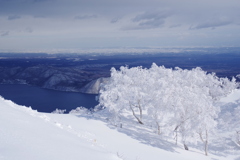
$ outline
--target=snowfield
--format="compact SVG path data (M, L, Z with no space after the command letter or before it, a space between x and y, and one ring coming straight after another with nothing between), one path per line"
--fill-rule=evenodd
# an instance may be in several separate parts
M240 147L235 144L231 139L231 133L227 131L226 132L217 134L215 138L209 147L209 155L205 157L202 144L189 144L189 151L184 150L183 146L180 142L176 145L173 137L162 137L158 135L149 127L140 124L134 121L123 123L123 128L118 128L107 123L106 113L102 111L92 114L61 114L41 113L24 106L20 106L10 101L0 97L0 160L24 160L28 159L37 160L80 160L78 159L86 160L157 160L161 159L166 160L240 160ZM222 103L229 103L234 101L234 104L240 100L240 92L237 90L222 100Z

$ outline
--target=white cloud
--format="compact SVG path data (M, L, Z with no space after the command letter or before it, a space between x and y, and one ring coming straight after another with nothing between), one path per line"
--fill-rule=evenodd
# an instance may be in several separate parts
M80 16L75 16L75 19L80 19L78 20L87 19L97 18L99 16L95 15L78 15Z
M9 35L9 31L0 31L0 36L5 37L3 36L8 36Z
M182 25L180 24L173 24L168 27L171 28L180 27Z
M18 15L10 15L12 16L8 16L8 20L13 20L20 19L22 17Z
M219 27L229 25L233 23L234 22L230 20L225 18L213 18L213 19L205 21L206 22L202 22L193 27L190 27L190 29L200 29L207 28L216 29L214 28Z
M169 11L156 11L152 12L152 11L150 12L146 12L142 14L138 15L134 18L132 20L133 22L137 22L138 23L138 27L135 28L137 29L148 29L162 27L164 25L165 21L166 18L172 15L171 14Z
M33 29L29 27L27 27L27 29L26 27L24 31L30 33L34 32L33 31Z
M164 44L176 46L183 45L201 45L215 41L217 45L232 44L238 44L239 26L240 4L240 0L204 0L200 1L194 0L130 0L115 1L109 0L67 0L0 0L1 37L6 36L10 38L12 43L21 44L25 48L29 47L34 42L39 45L39 48L44 47L43 39L51 39L48 43L61 44L66 48L77 48L85 45L89 47L100 47L127 46L160 45ZM8 44L11 41L0 41L3 46L20 46ZM179 41L177 39L184 33L186 36ZM21 39L16 37L21 31ZM221 37L230 37L222 41ZM198 35L210 35L207 37ZM208 37L215 37L210 40ZM79 45L78 41L83 43ZM24 41L23 45L20 41Z

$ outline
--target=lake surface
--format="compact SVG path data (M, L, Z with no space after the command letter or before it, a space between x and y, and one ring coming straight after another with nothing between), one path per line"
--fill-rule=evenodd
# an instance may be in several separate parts
M0 84L0 95L6 99L10 100L16 103L16 104L23 105L29 107L31 106L32 108L37 110L40 112L51 112L55 110L56 108L61 109L66 109L67 112L78 107L92 108L98 104L99 103L95 100L97 95L83 94L84 93L66 92L45 89L33 86L21 84Z

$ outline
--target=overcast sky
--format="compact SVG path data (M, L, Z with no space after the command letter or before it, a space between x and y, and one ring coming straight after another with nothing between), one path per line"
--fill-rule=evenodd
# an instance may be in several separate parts
M72 50L82 48L92 48L137 47L150 47L203 46L240 46L240 0L0 0L0 51L7 51L34 50L32 51L59 49Z

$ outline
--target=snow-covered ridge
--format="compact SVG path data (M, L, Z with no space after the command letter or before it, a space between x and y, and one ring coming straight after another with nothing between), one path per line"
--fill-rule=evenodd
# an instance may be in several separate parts
M145 160L149 159L154 160L162 159L175 160L208 160L212 159L225 160L235 160L240 158L240 153L238 148L230 143L229 138L219 140L210 147L210 152L209 156L203 155L202 145L190 145L190 151L185 151L181 145L175 145L173 141L170 137L160 137L148 127L126 120L123 124L123 128L117 128L106 123L106 118L107 114L105 111L98 112L93 115L84 114L80 115L78 113L70 114L54 114L40 113L27 107L17 105L10 101L0 97L0 159L7 160L17 159L20 160L31 159L38 160L50 160L54 159L61 160L69 159L74 160L83 159L94 160L99 159L108 160ZM217 135L216 139L220 138Z
M106 82L110 79L108 78L101 77L103 78L99 78L90 82L86 85L80 89L80 92L90 94L99 94L99 93L101 86L102 85L106 83L108 83Z

